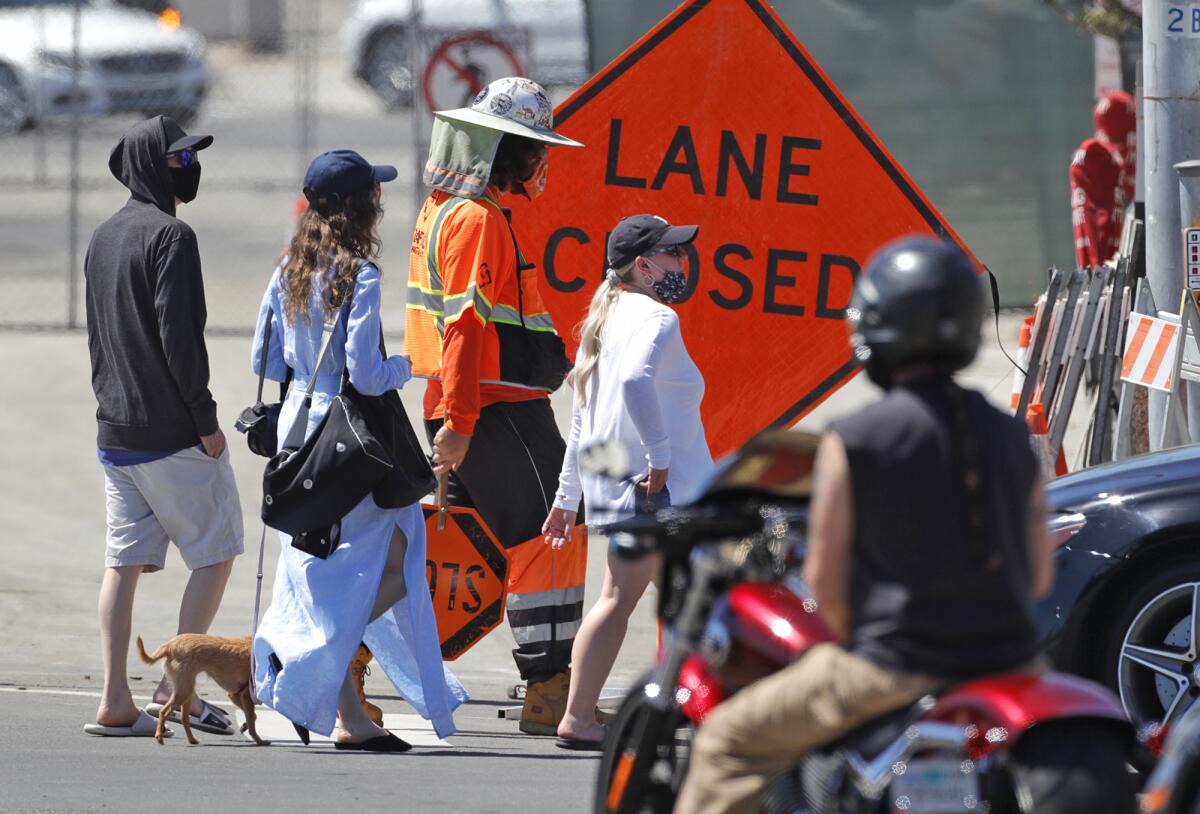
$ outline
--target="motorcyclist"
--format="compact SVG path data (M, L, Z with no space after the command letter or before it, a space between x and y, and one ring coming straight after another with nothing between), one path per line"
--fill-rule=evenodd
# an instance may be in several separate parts
M760 811L760 797L773 775L796 764L804 754L889 711L906 706L934 688L989 673L1038 669L1030 602L1048 592L1053 578L1052 544L1045 530L1043 489L1025 425L951 378L977 355L984 308L983 290L972 261L953 242L910 236L879 250L858 282L847 314L853 349L872 381L885 390L882 398L832 425L818 445L804 579L839 643L813 647L789 667L746 688L716 708L699 729L692 746L690 770L674 810L679 814Z

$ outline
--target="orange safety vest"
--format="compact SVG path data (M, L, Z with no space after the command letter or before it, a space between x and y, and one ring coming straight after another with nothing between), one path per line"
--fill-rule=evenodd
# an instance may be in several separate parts
M463 318L476 318L484 327L484 342L478 382L549 393L558 388L571 364L538 290L536 278L521 255L504 211L489 195L473 200L435 190L422 206L416 223L410 255L404 348L413 363L413 375L435 380L441 379L443 339L446 327Z

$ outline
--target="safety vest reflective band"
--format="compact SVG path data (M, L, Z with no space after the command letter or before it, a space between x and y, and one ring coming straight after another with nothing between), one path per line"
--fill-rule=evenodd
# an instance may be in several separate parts
M531 277L522 281L520 253L500 205L489 198L470 199L433 194L423 206L415 228L409 271L405 348L413 363L414 375L440 380L445 329L471 310L486 330L479 374L481 383L511 385L519 388L552 391L560 384L557 367L569 368L560 339ZM457 232L446 232L447 225L464 216L470 218L486 217L485 231L469 230L472 239L482 239L488 245L462 248L482 252L484 259L464 287L462 275L452 285L456 290L446 290L443 265L444 239L457 240Z

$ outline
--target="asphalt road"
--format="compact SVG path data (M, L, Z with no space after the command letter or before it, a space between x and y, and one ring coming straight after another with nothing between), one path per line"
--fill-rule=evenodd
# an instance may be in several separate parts
M519 735L514 722L497 718L497 710L511 704L504 692L517 678L510 656L511 634L503 625L452 665L473 698L455 717L460 730L447 744L434 744L428 731L415 752L396 756L347 755L319 746L304 748L279 742L266 749L200 732L201 746L188 747L180 735L161 747L149 740L124 741L86 737L80 730L93 716L101 675L94 607L103 564L104 510L102 472L94 454L94 400L90 390L86 341L82 332L0 331L0 364L7 387L0 403L0 512L7 536L0 584L0 812L212 810L253 806L258 810L337 809L471 812L586 811L595 771L595 758L562 752L548 739ZM256 519L261 459L252 456L230 427L238 410L253 397L254 379L248 368L248 339L211 335L212 386L227 433L243 501L247 554L239 559L212 632L232 637L248 633L255 590L254 558L261 528ZM187 571L173 552L163 572L142 577L135 606L134 631L151 644L170 637ZM654 645L653 588L633 615L630 631L608 687L624 688L651 663ZM1012 370L992 338L963 378L1001 405L1008 400ZM859 376L806 418L800 427L815 430L874 396L874 388ZM389 716L413 714L378 671L368 679L368 691ZM587 606L595 601L603 571L604 545L598 541L589 551ZM135 695L148 696L158 678L134 657L129 661ZM419 415L420 384L401 391L411 416ZM569 393L554 396L556 415L565 431ZM267 598L279 542L267 540ZM1007 343L1016 333L1019 317L1004 316L1001 329ZM218 702L222 693L204 682L200 691ZM1077 447L1078 426L1068 436L1068 451Z

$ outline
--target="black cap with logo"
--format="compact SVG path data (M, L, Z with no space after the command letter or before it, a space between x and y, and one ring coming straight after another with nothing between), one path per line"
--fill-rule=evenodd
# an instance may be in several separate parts
M612 231L607 244L607 255L609 267L617 269L630 265L638 256L649 254L656 249L687 244L695 240L698 233L698 225L673 226L664 219L656 215L645 214L627 217L621 220Z

